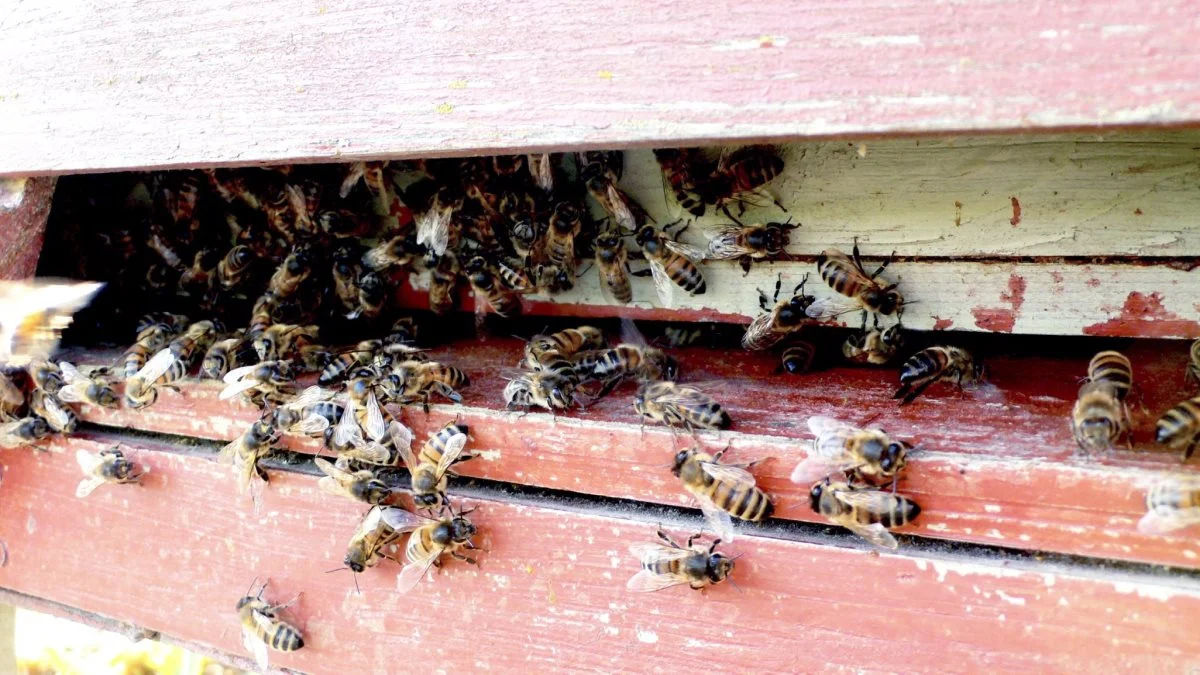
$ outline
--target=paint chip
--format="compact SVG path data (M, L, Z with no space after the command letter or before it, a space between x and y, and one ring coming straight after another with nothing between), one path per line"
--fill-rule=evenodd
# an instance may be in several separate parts
M597 73L597 77L608 81L612 81L614 77L613 72L608 70L598 70Z
M656 633L650 630L643 631L640 627L636 629L636 634L638 641L648 644L653 644L657 643L659 639Z
M453 79L449 84L449 89L459 90L467 88L468 82L464 79Z
M448 114L453 111L453 106L448 103L440 103L436 108L436 112L440 114Z

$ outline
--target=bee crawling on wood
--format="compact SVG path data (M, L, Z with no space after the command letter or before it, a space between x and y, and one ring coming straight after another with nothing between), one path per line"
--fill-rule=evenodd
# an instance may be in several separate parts
M1183 449L1183 460L1187 461L1200 443L1200 395L1181 402L1169 410L1157 421L1156 430L1156 441L1172 449Z
M853 487L845 483L831 482L828 478L813 485L810 491L810 505L813 511L823 516L831 522L846 528L877 546L891 550L897 549L898 545L889 529L912 523L922 511L917 503L904 496L868 487Z
M321 457L315 457L313 463L326 475L318 480L318 486L325 492L346 497L369 504L376 505L381 504L388 500L392 493L392 489L388 484L376 477L375 473L369 469L352 471L340 463L335 464Z
M700 182L712 170L702 166L703 155L701 150L694 148L658 149L653 151L663 175L665 193L668 187L678 206L696 218L704 215L706 206L702 197L698 192Z
M1182 528L1200 524L1200 477L1179 475L1166 478L1153 485L1147 493L1145 501L1147 512L1138 522L1138 531L1148 534L1166 534Z
M677 452L671 472L681 479L684 489L696 499L709 525L715 534L724 541L733 541L734 535L731 516L751 522L760 522L774 513L774 505L770 497L756 485L756 478L745 469L750 465L721 464L720 460L725 450L712 455L696 448Z
M727 429L731 424L731 419L728 413L719 403L696 387L677 384L670 381L648 382L638 389L633 405L636 411L646 419L673 427L683 427L692 432L698 429Z
M894 493L899 475L907 467L907 458L912 449L911 444L891 438L885 431L877 429L861 429L830 417L816 416L808 418L808 427L816 437L808 455L796 468L790 476L794 483L807 484L836 472L842 472L852 481L866 480L873 483L890 481Z
M686 584L694 590L703 590L709 586L731 578L737 556L731 557L715 552L722 539L716 538L706 548L703 543L694 543L703 535L697 534L688 537L685 546L681 546L660 529L657 534L662 543L640 543L630 546L629 551L642 563L642 569L626 583L627 590L638 592L652 592L678 585Z
M901 399L901 406L910 403L923 393L927 387L940 380L953 381L961 392L964 383L982 383L986 375L986 369L983 363L962 348L946 346L936 346L927 348L913 355L903 364L900 374L900 386L892 398Z
M777 277L773 299L769 299L763 291L759 290L759 306L767 313L758 315L747 329L742 339L742 346L748 350L763 350L771 348L790 335L794 334L813 322L806 311L816 301L813 296L804 293L804 287L808 278L807 273L793 290L791 296L781 301L779 299L782 283L782 274Z
M449 514L437 519L429 520L412 531L405 547L405 555L406 563L397 578L397 590L401 593L406 593L412 590L428 571L432 567L440 567L442 556L447 555L472 565L476 564L476 560L462 553L462 549L476 549L472 539L478 533L474 523L465 516L473 510L461 511L456 515L451 507Z
M261 361L257 364L240 367L230 371L224 377L225 387L220 393L219 400L227 400L241 394L245 394L248 400L257 405L264 405L268 403L282 403L292 396L295 376L291 362L286 360Z
M732 201L738 202L740 213L744 213L746 203L754 204L754 200L748 199L750 195L764 194L782 210L787 211L776 197L765 186L783 172L784 162L775 147L766 145L754 145L731 150L727 149L723 151L710 175L699 179L696 191L704 202L717 208L733 219L727 204Z
M790 220L781 223L775 222L760 224L742 225L739 221L737 226L723 228L709 242L706 259L737 260L745 275L749 274L753 262L758 261L787 260L791 258L785 249L790 243L789 231L800 227L800 223L792 224Z
M297 651L304 646L303 637L298 629L279 618L278 613L296 602L299 596L281 605L271 605L261 599L268 582L264 582L258 593L253 595L248 594L237 602L237 609L240 619L244 646L254 658L257 665L262 672L266 672L269 665L268 647L283 652Z
M120 398L107 380L100 376L106 371L86 375L69 362L63 361L58 364L62 374L64 385L58 392L58 396L62 401L70 403L82 403L107 408L118 408L120 403Z
M524 374L509 381L505 387L503 394L507 409L539 407L552 411L566 410L577 400L576 379L555 371L541 370Z
M899 323L882 330L875 328L869 329L865 332L852 334L845 339L842 348L843 355L850 363L862 365L886 365L892 361L904 343L903 330Z
M474 458L471 454L464 455L463 451L469 438L469 427L456 421L452 421L433 433L422 447L420 453L415 456L407 445L398 447L411 476L413 502L420 508L431 509L449 503L446 495L447 477L453 473L449 470L454 464Z
M704 250L679 242L678 238L691 224L685 224L673 233L669 233L669 229L683 222L678 221L664 226L661 233L651 225L646 225L637 230L635 238L648 264L660 300L665 308L673 305L673 288L678 287L690 295L697 295L706 293L706 281L697 264L705 258Z
M1126 439L1126 445L1129 445L1130 420L1128 408L1125 399L1133 384L1132 368L1128 359L1117 351L1104 351L1095 355L1089 364L1087 381L1080 389L1070 420L1073 435L1081 450L1087 452L1111 449L1123 435Z
M55 432L41 416L31 416L13 420L0 424L0 448L14 448L24 446L31 446L51 436Z
M85 476L79 483L75 493L77 498L84 498L91 494L97 487L106 483L113 484L137 484L145 474L150 473L150 466L145 466L139 471L137 466L125 457L117 446L97 453L92 453L81 449L76 452L77 461Z
M897 290L898 282L889 284L877 278L887 267L892 259L885 260L873 273L868 274L863 266L856 238L852 258L835 249L828 249L822 252L817 261L819 273L828 286L851 302L844 302L831 298L824 298L810 305L806 310L809 316L820 319L833 318L858 311L862 313L862 332L866 331L868 315L873 315L877 328L880 316L900 318L906 303L901 293Z

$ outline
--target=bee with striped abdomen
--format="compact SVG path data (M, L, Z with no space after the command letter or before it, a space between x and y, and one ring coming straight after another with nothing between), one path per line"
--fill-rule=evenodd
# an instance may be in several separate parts
M294 247L290 253L276 269L269 281L267 289L277 298L283 299L291 296L299 290L301 284L313 274L314 257L313 252L306 246L299 245Z
M575 265L575 238L582 232L583 222L583 217L579 207L567 201L557 203L549 220L549 225L546 231L544 245L545 257L553 265L574 269Z
M47 360L36 359L29 362L26 369L35 387L39 390L52 394L57 394L65 385L61 370L57 364Z
M919 505L906 497L877 489L864 487L856 488L842 482L831 482L827 479L813 485L810 492L810 505L813 511L823 516L832 523L846 528L875 545L891 550L898 549L898 544L889 529L906 525L914 521L921 511Z
M877 278L890 264L890 256L872 273L868 275L863 266L856 237L852 258L835 249L827 249L820 254L817 262L819 274L831 289L853 302L845 303L829 297L813 303L808 309L809 316L822 319L833 318L857 311L863 312L861 330L865 332L868 315L873 315L878 328L879 316L900 317L905 303L902 295L897 289L898 283L887 284Z
M348 545L344 560L346 567L356 574L361 573L368 567L372 567L385 557L384 548L398 541L404 533L412 531L423 524L423 519L399 507L383 505L376 505L371 508L360 522Z
M1147 512L1138 522L1138 531L1148 534L1166 534L1185 527L1200 524L1200 477L1179 475L1166 478L1155 484L1147 493L1145 501Z
M790 220L782 223L772 222L763 224L741 225L723 228L709 242L706 259L737 260L746 276L753 262L770 260L791 259L785 249L790 243L789 231L798 228L801 224L791 224Z
M848 336L843 344L842 351L844 357L851 363L861 365L886 365L893 360L904 342L901 324L896 324L885 329L872 328L860 333L855 333Z
M803 340L790 340L781 352L780 370L793 375L798 375L806 373L812 369L816 354L816 346L810 342Z
M188 363L179 357L168 346L156 353L137 373L125 380L125 405L138 410L153 404L157 399L159 386L179 392L179 388L172 384L187 375Z
M204 355L201 366L200 372L201 378L214 379L222 379L229 371L254 361L257 357L250 340L245 334L245 329L238 329L231 337L215 341Z
M224 446L219 455L219 461L232 466L237 479L239 492L244 494L256 474L264 483L269 481L266 471L258 465L259 460L270 454L274 449L273 444L279 440L279 431L265 418L257 421L248 428L238 438Z
M304 646L303 638L299 630L278 617L279 612L292 605L298 597L287 603L273 606L261 599L267 585L265 581L259 593L241 598L237 604L244 646L254 658L260 670L265 673L269 665L268 646L273 649L284 652L296 651Z
M463 455L463 450L468 440L469 427L455 421L446 424L440 429L431 434L418 455L414 456L410 448L400 447L401 454L411 475L412 494L414 503L418 508L431 509L449 503L445 494L450 467L459 462L472 459L474 455Z
M62 434L71 434L75 432L79 423L78 415L71 408L67 406L55 395L41 389L37 389L31 393L29 401L30 411L34 414L44 419L53 431Z
M51 436L54 432L44 418L37 416L29 416L0 424L0 448L13 448L28 445L32 445Z
M575 379L553 371L546 370L527 373L511 380L506 384L503 394L507 408L528 408L536 406L552 411L568 409L575 400L576 383Z
M367 269L378 272L393 267L404 267L409 265L424 253L424 249L420 246L408 235L400 235L379 244L365 253L362 257L362 265Z
M632 288L629 276L632 273L628 262L628 253L625 248L623 236L618 231L608 230L598 235L593 244L595 253L595 262L603 292L616 302L622 304L629 304L633 300Z
M438 362L410 360L395 364L391 367L392 372L381 381L381 387L391 401L403 404L420 402L427 413L429 411L430 399L434 393L456 403L462 403L462 396L456 391L470 385L470 378L459 368Z
M407 563L402 569L397 578L397 590L401 593L408 593L420 581L431 567L441 565L440 560L443 555L448 555L472 565L477 562L459 551L463 549L476 549L471 539L477 532L476 526L464 516L472 511L464 511L455 516L451 509L451 514L436 520L431 520L414 529L405 546L405 556Z
M119 408L120 398L109 382L96 374L86 375L78 370L74 365L68 362L63 361L58 364L62 374L64 385L58 392L58 396L62 401L70 403L83 403L106 408Z
M125 457L119 448L113 447L95 454L81 449L76 452L77 461L85 477L78 483L75 495L79 498L85 498L102 484L137 484L143 476L151 471L147 465L140 472L136 465Z
M891 481L893 493L900 474L906 467L908 453L913 449L910 444L892 438L883 430L858 428L830 417L816 416L808 418L808 427L815 437L808 455L791 474L792 483L807 484L841 471L852 482L865 480L875 484Z
M169 342L167 348L179 361L183 362L185 371L190 368L197 355L203 355L216 339L221 329L217 322L210 320L205 320L191 323L183 333Z
M1089 363L1088 372L1088 382L1102 383L1111 387L1115 396L1119 400L1124 401L1133 385L1132 367L1129 359L1119 352L1110 350L1097 353Z
M731 425L731 420L727 412L719 403L697 388L668 381L658 381L644 384L639 388L633 404L636 411L645 419L665 424L672 427L683 427L693 432L697 429L725 429Z
M606 346L606 342L603 332L599 329L592 326L582 326L575 328L570 328L548 335L535 335L527 344L525 350L525 359L527 367L536 369L540 364L542 355L548 352L555 352L564 357L570 357L582 351L602 348Z
M1076 401L1073 407L1070 422L1072 433L1079 447L1086 452L1109 450L1124 436L1128 447L1130 426L1127 407L1119 397L1115 385L1104 381L1092 381L1086 383L1081 387Z
M248 399L257 405L276 404L283 402L294 393L295 374L290 361L284 360L274 360L241 367L231 370L222 378L226 385L219 395L220 400L227 400L241 394L246 394Z
M757 145L723 151L715 167L709 175L700 179L697 185L696 192L705 203L721 210L729 217L733 218L728 209L728 202L735 201L739 203L739 211L744 212L748 195L766 192L766 185L782 173L785 163L773 146ZM786 210L774 195L767 194L781 210Z
M671 472L681 479L684 488L697 500L709 526L718 537L725 541L733 541L734 533L730 516L753 522L760 522L772 514L774 506L769 496L757 486L754 476L748 472L744 466L719 463L724 451L711 455L696 448L692 448L676 454Z
M476 315L481 318L489 306L497 314L503 317L511 317L521 313L522 307L519 295L500 281L493 266L482 256L474 256L465 265L464 270L475 294Z
M663 175L664 188L669 187L679 207L698 219L705 214L705 203L697 191L700 177L708 174L703 165L703 155L701 150L692 148L679 148L677 149L657 149L653 151Z
M603 161L587 161L580 171L579 175L591 196L604 210L619 230L632 232L651 219L644 208L618 186L619 174L612 165Z
M1156 441L1173 449L1182 449L1184 462L1188 459L1200 442L1200 395L1181 402L1163 415L1158 421L1156 427Z
M314 345L318 342L319 330L318 325L272 324L254 338L252 344L261 361L282 360L300 360L306 348Z
M961 391L964 382L973 383L983 381L986 372L984 364L962 348L943 346L933 346L916 353L905 362L901 368L900 377L901 386L894 395L893 399L901 399L901 405L910 403L932 384L940 380L953 380Z
M123 373L126 378L132 377L144 366L149 358L166 346L173 336L173 332L166 326L162 324L152 324L139 331L136 341L125 353L123 359Z
M432 263L427 263L430 277L429 300L429 309L436 314L444 314L453 310L457 303L457 290L459 282L459 269L456 257L451 251L441 256L435 258Z
M341 380L352 370L358 367L371 365L383 348L383 341L379 339L361 341L352 348L341 351L322 370L318 379L318 385L328 385Z
M672 235L666 234L670 228L680 223L665 225L661 233L651 225L647 225L638 230L635 239L648 263L660 301L667 307L672 306L673 288L677 286L692 296L706 293L706 284L703 274L697 265L704 257L704 251L676 240L688 228L687 223Z
M794 289L790 297L782 301L778 300L782 284L782 275L778 275L773 299L769 300L765 293L759 289L759 305L766 313L756 317L747 329L742 339L742 347L748 350L764 350L772 347L785 338L813 322L807 313L807 309L814 303L814 297L803 292L808 276L806 275Z
M716 547L721 543L721 539L715 539L707 546L694 543L703 535L695 534L688 538L685 546L680 546L661 529L657 533L662 543L641 543L632 545L629 550L642 564L642 569L627 581L626 589L635 592L653 592L685 583L694 590L701 590L713 584L719 583L729 577L734 568L734 558L715 552Z
M254 252L250 247L243 245L237 245L230 249L217 265L215 277L220 287L226 290L232 290L248 277L256 259Z
M279 432L298 433L317 438L323 438L330 434L334 426L340 421L346 407L338 400L336 392L314 385L309 387L293 398L274 409L272 424Z
M318 486L327 493L343 496L372 505L382 504L390 497L392 490L387 484L375 476L374 472L369 469L351 471L344 467L330 462L322 457L316 457L313 462L326 475L318 480Z

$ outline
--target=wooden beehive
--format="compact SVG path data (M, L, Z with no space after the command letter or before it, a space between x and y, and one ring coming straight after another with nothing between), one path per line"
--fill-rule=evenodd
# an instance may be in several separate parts
M897 252L888 275L900 278L912 305L903 318L929 342L970 343L986 351L1000 401L936 392L903 409L892 401L896 372L836 366L798 378L776 373L777 356L698 347L679 351L688 379L708 381L735 418L733 430L704 436L702 444L744 460L770 457L754 471L777 502L773 521L739 531L737 589L629 595L623 583L638 567L626 549L663 526L680 535L702 525L665 465L692 438L641 426L626 396L560 416L503 412L500 368L520 359L518 339L460 337L437 348L474 378L462 404L401 413L418 437L458 416L471 425L481 459L464 464L452 494L479 509L481 567L452 564L409 596L394 593L394 567L360 574L361 595L337 567L361 509L317 490L311 461L319 444L287 439L300 462L274 465L259 515L248 510L214 451L258 417L257 410L218 401L216 385L193 384L144 411L85 411L86 430L43 453L4 451L0 536L6 555L0 578L6 600L106 625L127 624L236 660L243 657L233 605L253 577L267 577L280 597L305 592L293 613L309 639L304 651L273 655L274 664L303 672L394 671L407 661L438 670L662 670L693 665L733 670L1185 670L1200 661L1189 627L1200 614L1196 530L1154 537L1137 531L1147 487L1167 476L1195 470L1153 445L1153 419L1193 390L1183 380L1188 338L1200 337L1197 151L1200 90L1192 13L1185 4L1121 2L1104 7L970 3L945 16L922 4L772 7L717 3L680 12L653 5L504 7L506 28L497 32L494 7L434 2L411 6L266 3L245 7L203 2L180 7L115 2L75 12L21 5L0 24L0 175L23 177L106 171L629 147L622 185L661 223L673 219L650 148L778 139L787 167L774 189L797 222L790 260L742 272L734 263L708 263L708 293L658 308L649 281L637 281L632 309L605 302L591 274L570 294L527 301L528 314L746 324L758 313L756 289L797 283L825 247L849 248L854 236L873 260ZM898 553L881 554L818 518L788 474L805 453L806 418L821 413L874 422L923 446L903 486L924 508ZM1132 450L1089 459L1078 454L1066 421L1089 356L1111 345L1129 354L1144 392ZM0 189L0 260L9 279L34 273L55 178L6 181ZM109 490L77 503L75 452L120 442L154 468L142 489ZM423 280L415 276L398 294L402 305L424 307ZM701 244L724 219L706 215L684 237Z

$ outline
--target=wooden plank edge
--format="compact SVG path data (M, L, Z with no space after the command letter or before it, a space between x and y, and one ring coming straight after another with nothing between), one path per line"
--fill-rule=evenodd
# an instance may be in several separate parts
M21 178L0 179L0 280L18 280L34 276L42 248L44 233L57 181L53 178Z

